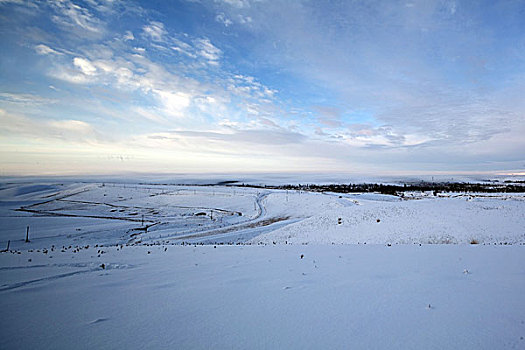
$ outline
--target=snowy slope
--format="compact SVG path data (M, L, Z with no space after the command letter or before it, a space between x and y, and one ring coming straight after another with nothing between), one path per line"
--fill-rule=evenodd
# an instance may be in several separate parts
M392 243L421 243L425 244L440 243L468 243L475 239L478 243L525 243L525 197L521 194L505 195L454 195L450 197L432 197L410 200L402 200L394 196L366 194L346 195L301 193L288 196L288 201L284 200L282 194L274 194L268 197L267 206L273 208L277 212L283 212L304 219L251 240L252 243L318 243L325 244Z
M10 251L0 253L0 332L2 349L95 348L126 349L160 348L207 349L371 349L525 349L525 195L444 193L439 197L407 192L407 200L378 194L337 194L216 186L145 185L128 183L7 183L0 185L0 247L10 242ZM26 226L30 226L30 243L24 243ZM243 243L243 245L221 245L215 243Z
M0 191L0 245L5 246L10 239L14 247L27 249L49 247L53 245L148 243L156 242L169 243L193 242L210 243L224 242L277 243L301 244L306 243L330 244L469 243L469 242L507 244L525 243L525 194L442 194L438 197L408 192L405 201L398 197L371 193L357 194L320 193L220 186L195 186L79 183L66 185L46 184L24 184L4 186ZM31 244L24 243L26 226L30 226Z
M419 245L388 246L367 245L323 246L266 246L151 246L88 248L77 253L56 251L0 255L0 306L3 311L0 323L3 349L73 348L78 349L110 348L115 349L168 348L201 349L423 349L521 349L525 347L525 257L523 246ZM101 249L106 252L97 257Z

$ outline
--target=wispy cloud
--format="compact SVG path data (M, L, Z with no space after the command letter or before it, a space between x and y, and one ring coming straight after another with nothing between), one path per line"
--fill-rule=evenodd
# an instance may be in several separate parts
M48 46L43 44L40 44L35 46L35 51L40 55L46 55L50 54L61 55L63 54L53 49Z
M136 48L137 40L111 41L83 47L82 52L85 56L78 56L78 52L66 52L66 59L56 60L47 73L52 77L69 83L93 86L105 84L120 90L139 93L146 98L151 109L147 114L144 107L135 106L136 110L142 110L139 114L151 120L161 120L172 117L183 118L189 127L198 127L200 119L202 124L207 120L222 120L231 108L235 107L235 112L227 117L244 119L254 115L264 115L266 106L272 104L276 91L265 86L252 77L232 74L219 68L222 51L207 38L183 36L187 41L176 38L160 21L143 27L150 39L168 47L177 48L172 55L177 55L184 50L186 58L175 65L166 65L160 64L149 57L147 48L156 49L151 42L142 42L146 48ZM199 75L199 79L191 78L196 71ZM156 113L158 117L152 117L152 113ZM201 59L206 64L200 65Z
M221 3L226 4L230 6L232 6L236 8L242 8L249 7L250 3L250 1L248 0L216 0L217 3Z
M0 95L0 100L4 103L10 103L26 105L37 105L55 103L58 101L55 99L45 98L41 96L32 94L28 94L24 93L23 94L15 93L2 92Z
M52 16L52 20L58 24L66 28L73 29L80 28L88 32L100 34L103 30L103 23L96 17L88 9L68 0L53 0L48 3L56 10L56 14Z
M228 27L233 24L232 20L228 19L224 13L220 13L216 15L215 20L220 23L221 23L226 27Z
M82 58L78 57L74 57L73 62L74 66L78 68L83 74L88 76L95 75L96 73L97 69L89 60Z
M228 132L214 132L180 131L174 131L167 134L179 137L181 136L189 138L204 139L208 142L212 142L219 141L230 144L235 146L240 143L247 144L276 145L298 144L306 140L305 136L298 133L281 130L267 130L255 129L253 130L235 130Z
M0 109L0 133L7 137L16 137L27 136L32 138L45 139L57 139L80 144L86 142L96 142L97 139L102 139L101 134L96 131L94 127L85 121L75 120L66 120L36 119L27 117L23 115L12 114L4 110Z
M153 21L148 24L149 25L144 25L142 29L143 29L144 34L150 39L156 42L164 42L167 34L167 32L164 28L164 24L160 22Z
M211 43L209 39L196 39L196 46L198 50L199 55L206 59L210 65L218 65L218 62L222 54L221 50L216 47Z
M485 169L515 167L523 159L525 107L523 100L525 66L523 59L523 5L518 2L473 3L437 0L421 2L312 2L225 0L182 2L174 8L158 3L93 0L57 0L34 2L0 0L5 49L0 54L4 87L0 97L4 135L16 135L19 144L37 138L45 144L47 139L89 147L94 153L107 149L130 149L139 158L182 160L178 163L198 168L199 159L212 163L224 161L224 168L254 166L275 169L380 169Z

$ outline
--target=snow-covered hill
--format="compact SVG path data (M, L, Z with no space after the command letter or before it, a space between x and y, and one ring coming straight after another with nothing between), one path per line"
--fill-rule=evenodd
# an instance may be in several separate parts
M523 194L442 194L438 197L419 193L406 194L407 199L376 194L337 194L216 186L185 186L102 183L13 183L0 185L0 244L11 249L0 254L0 321L1 349L96 348L127 349L160 348L207 349L349 349L525 349L525 199ZM28 225L30 242L24 242Z
M210 186L190 186L87 183L73 184L6 184L0 189L1 245L6 245L10 239L13 247L26 249L65 245L147 243L278 243L301 244L306 243L329 244L467 243L514 244L525 243L525 194L480 194L442 193L438 196L408 192L405 198L370 193L354 194L320 193L240 187ZM31 244L24 243L27 226L30 227Z

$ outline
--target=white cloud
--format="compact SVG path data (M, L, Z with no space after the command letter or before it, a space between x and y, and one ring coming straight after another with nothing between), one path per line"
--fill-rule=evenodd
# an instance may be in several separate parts
M157 111L157 110L153 108L133 107L130 109L131 113L136 114L142 117L157 123L164 124L166 124L166 119L164 119L161 115L164 113Z
M217 47L207 38L196 38L191 40L191 44L183 41L189 37L187 34L171 35L166 29L163 23L154 21L142 27L144 36L152 41L149 43L150 47L168 54L171 52L176 52L193 59L200 58L204 59L210 66L218 66L220 58L222 57L222 51Z
M208 60L208 63L214 65L218 65L218 61L222 55L222 51L211 43L209 39L205 38L206 39L200 39L196 40L196 46L198 50L199 55Z
M244 24L248 24L252 22L253 21L252 17L248 16L238 15L238 19L239 23Z
M143 31L147 37L148 37L152 40L158 42L162 42L165 40L165 36L168 34L164 27L164 24L160 22L153 21L149 23L149 24L142 27Z
M83 0L86 2L96 11L101 14L107 15L111 15L116 13L120 8L117 6L123 3L119 0ZM129 6L128 11L132 11L139 10L135 6L131 6L127 5Z
M40 117L38 118L31 118L24 115L14 114L0 109L0 134L19 137L23 136L31 138L36 137L43 139L59 139L77 143L82 143L91 140L102 139L102 136L94 129L92 125L86 122L72 119L56 120L48 119Z
M40 44L35 46L35 51L40 55L46 55L50 54L61 55L63 54L53 49L48 46L43 44Z
M444 14L452 22L457 15L465 16L466 5L446 0L418 2L410 9L398 4L385 3L372 9L357 2L334 2L329 6L306 2L281 1L258 6L246 1L222 1L222 7L212 2L209 10L222 25L235 27L225 31L229 36L196 37L188 34L168 32L169 22L134 22L133 32L105 33L110 28L122 28L123 22L106 26L105 2L90 0L75 3L70 0L37 2L39 7L53 8L48 17L66 31L33 30L29 45L40 55L57 55L51 60L38 57L39 63L52 62L47 75L85 87L63 86L61 82L45 81L44 88L52 83L64 92L47 91L52 96L60 96L59 107L43 105L49 102L30 94L0 93L1 104L8 110L44 110L37 118L1 117L0 129L19 135L36 135L44 139L50 138L91 141L97 136L94 128L121 120L133 120L144 135L154 136L166 155L177 145L189 145L182 155L194 159L193 147L208 155L222 152L241 165L253 155L268 159L312 159L337 162L342 168L352 162L366 164L443 164L466 162L484 164L504 159L515 162L523 160L524 126L523 78L515 77L521 85L510 88L505 76L488 84L463 85L462 71L449 75L458 65L442 58L461 60L461 55L478 52L486 56L487 64L475 69L472 78L489 81L499 62L482 49L477 38L458 30L459 40L445 36L440 40L429 39L422 29L428 29L437 37L444 33L439 17ZM279 73L285 87L289 77L298 83L289 100L282 100L273 87L264 85L255 77L234 74L218 62L228 56L229 40L240 38L233 29L246 31L257 40L250 44L250 56ZM75 106L82 117L97 116L90 125L78 116L63 116ZM313 106L332 102L341 110L320 109ZM52 120L38 117L54 113L67 120ZM510 89L498 91L510 101L493 95L500 85ZM108 34L105 40L93 42L93 34ZM179 132L154 135L161 127ZM353 120L352 110L367 111ZM458 49L458 43L469 43L467 51ZM147 143L130 145L136 149L150 147ZM127 133L125 138L138 139L141 135ZM428 38L433 51L425 50ZM405 35L394 34L391 28L396 28ZM61 47L53 48L47 43L60 43ZM277 162L272 170L287 164ZM70 31L78 35L75 39L68 36ZM299 103L293 96L305 97ZM318 85L306 87L306 82Z
M327 106L314 106L314 110L315 110L319 113L318 120L323 126L333 128L342 126L341 117L341 112L338 108Z
M55 10L57 15L52 16L52 20L59 24L67 27L80 28L84 29L86 31L94 33L98 33L102 32L102 22L92 14L89 10L74 3L68 0L53 0L49 2Z
M128 41L136 39L135 38L132 32L130 31L126 31L123 37L124 41Z
M178 46L172 46L171 49L176 52L180 53L192 58L196 58L197 56L191 52L182 48Z
M171 49L175 51L176 52L181 53L191 58L195 58L198 56L194 53L196 49L189 44L181 40L174 38L172 38L172 44Z
M222 24L226 27L228 27L234 23L228 18L226 16L224 13L219 13L215 18L216 21Z
M17 104L26 105L39 105L44 104L55 103L57 100L47 98L32 94L0 93L0 101Z
M238 75L235 75L227 80L228 83L227 88L230 92L236 96L240 96L251 99L260 103L272 103L274 96L277 92L277 90L271 89L265 86L259 82L253 77L249 76Z
M23 6L34 8L38 8L38 4L32 2L27 0L0 0L0 4L8 4L25 5Z
M74 84L85 84L90 81L86 75L78 72L77 70L73 70L63 67L58 67L50 70L49 75L50 77Z
M83 58L75 57L73 61L73 64L81 70L83 74L90 76L95 74L97 70L97 68L88 60Z
M242 8L249 7L250 5L250 4L249 0L214 0L219 3L223 3L239 9Z
M188 107L191 101L191 97L188 93L178 92L165 91L156 89L152 91L158 95L163 105L166 112L171 115L180 116L184 109Z
M305 136L301 134L284 130L278 130L274 129L270 130L260 129L241 130L229 129L231 130L217 131L175 131L164 133L154 134L157 136L162 136L167 139L179 138L184 138L191 144L200 145L203 147L208 147L212 148L219 143L230 152L234 151L243 145L258 145L275 146L295 144L300 144L307 140Z
M228 17L224 12L220 12L222 13L217 14L215 18L216 21L222 24L226 27L228 27L234 24L235 19L236 23L243 24L248 24L252 23L253 20L251 16L246 16L239 14L235 16L231 17Z
M77 133L87 134L94 131L93 127L89 124L83 121L75 120L58 120L56 121L48 121L47 123L49 126L58 130L69 131Z

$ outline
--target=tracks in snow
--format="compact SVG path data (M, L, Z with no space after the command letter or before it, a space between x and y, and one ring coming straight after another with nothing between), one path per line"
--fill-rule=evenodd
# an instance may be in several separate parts
M84 274L92 272L99 272L104 271L96 264L53 264L51 265L41 265L21 266L3 267L2 270L16 270L40 268L53 267L90 267L86 269L73 271L54 275L40 278L7 284L0 285L0 292L8 291L43 282L53 281L81 274ZM104 270L119 269L126 269L133 268L133 265L110 264L105 264Z
M266 218L267 212L264 201L270 193L263 193L256 196L255 201L257 208L257 213L255 217L246 221L225 227L218 228L195 232L190 232L182 235L178 235L174 237L170 237L178 240L179 241L191 239L213 238L215 236L228 234L230 233L235 234L240 231L267 226L290 219L289 216Z
M241 231L256 229L289 220L290 216L281 216L269 218L264 202L270 192L257 193L254 200L256 212L254 216L247 216L239 220L233 219L234 223L227 219L223 225L222 220L227 215L242 215L242 212L220 208L200 206L190 206L165 204L161 207L167 206L167 210L151 205L147 206L125 205L118 203L87 200L82 198L76 199L70 197L94 190L92 186L86 186L75 191L67 191L67 193L56 193L42 201L15 209L15 211L31 213L38 216L115 220L133 223L142 223L141 227L128 229L127 233L132 235L127 243L132 243L143 240L154 240L155 233L166 232L161 236L164 240L168 239L179 241L183 240L208 238L212 239L216 236L241 234ZM214 220L193 225L181 230L175 228L170 232L168 227L179 220L183 220L187 217L194 217L189 214L180 213L175 209L182 209L192 211L208 212L217 214ZM118 211L115 215L107 214L109 208L111 212ZM174 209L173 215L169 212L169 208ZM167 225L165 229L161 229L162 225ZM78 212L83 210L87 213ZM155 227L152 231L148 229Z

